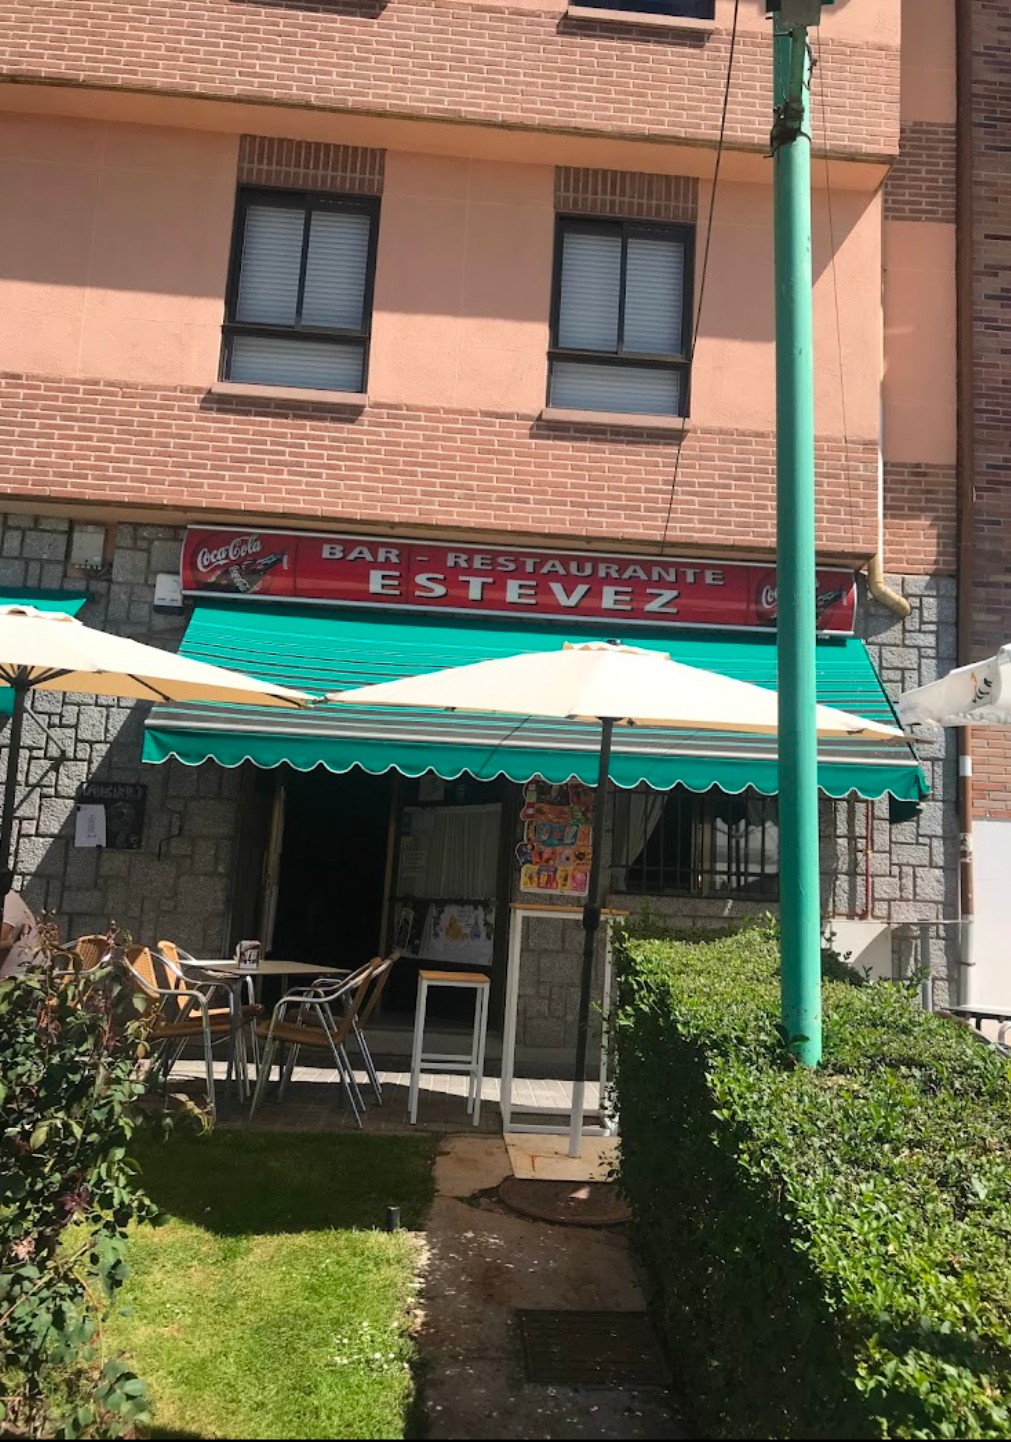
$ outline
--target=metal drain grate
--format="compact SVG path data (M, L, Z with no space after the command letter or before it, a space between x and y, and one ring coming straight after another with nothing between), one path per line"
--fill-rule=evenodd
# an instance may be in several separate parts
M527 1380L531 1383L629 1388L668 1385L669 1371L645 1312L600 1312L519 1310L515 1313L521 1339Z

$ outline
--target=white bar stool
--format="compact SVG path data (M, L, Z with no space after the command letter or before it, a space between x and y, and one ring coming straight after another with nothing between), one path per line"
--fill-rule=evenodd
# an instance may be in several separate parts
M479 1126L490 986L490 978L483 973L437 971L422 969L419 973L419 989L413 1038L409 1103L409 1122L416 1124L420 1076L422 1071L466 1073L469 1077L467 1112L472 1113L474 1126ZM475 1011L470 1054L424 1053L423 1046L429 988L438 986L465 988L475 991Z

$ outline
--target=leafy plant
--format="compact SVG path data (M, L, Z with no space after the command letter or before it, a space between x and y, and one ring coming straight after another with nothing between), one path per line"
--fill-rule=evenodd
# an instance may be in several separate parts
M619 944L619 1006L616 1021L617 1089L622 1124L621 1181L633 1209L635 1238L655 1288L654 1306L704 1437L1004 1438L1011 1434L1011 1300L1005 1283L1011 1266L1011 1082L1006 1061L956 1021L922 1012L905 987L824 981L825 1061L817 1071L796 1067L779 1038L779 955L774 933L754 931L697 944L623 939Z
M111 965L85 969L75 954L59 947L53 928L44 925L36 964L25 974L0 983L0 1391L0 1432L22 1436L90 1437L127 1435L148 1417L144 1383L119 1361L102 1357L102 1324L126 1273L125 1253L127 1228L136 1220L153 1219L157 1211L142 1190L127 1149L148 1115L141 1104L147 1087L138 1065L146 1053L145 1005Z

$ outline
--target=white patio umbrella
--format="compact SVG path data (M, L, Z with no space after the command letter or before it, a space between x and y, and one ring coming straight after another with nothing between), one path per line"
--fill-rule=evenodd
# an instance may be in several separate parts
M599 721L602 727L597 789L596 843L593 847L587 900L583 912L584 939L573 1100L570 1129L570 1155L577 1156L582 1132L589 1008L594 948L602 910L601 863L613 729L618 724L684 729L775 734L778 726L778 697L775 692L671 660L666 653L609 642L592 642L483 662L330 694L329 701L355 705L391 705ZM830 707L815 707L819 737L901 738L901 731Z
M930 729L952 726L1011 725L1011 645L1005 645L994 655L982 661L955 669L936 681L902 694L897 704L898 716L905 726L920 726Z
M88 627L68 614L25 606L0 606L0 687L14 688L14 704L8 736L8 757L0 827L0 914L11 880L11 853L17 769L27 692L35 689L158 701L199 701L297 708L311 703L312 696L258 680L241 673L192 660L162 649Z

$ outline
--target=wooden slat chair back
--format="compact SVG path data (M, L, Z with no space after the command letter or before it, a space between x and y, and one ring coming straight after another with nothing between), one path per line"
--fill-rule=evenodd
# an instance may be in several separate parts
M386 959L374 958L371 964L374 968L371 979L371 989L358 1017L358 1024L363 1028L367 1026L379 1005L391 972L395 964L400 960L401 954L400 950L395 950Z
M227 1005L209 1005L209 1015L212 1022L218 1021L231 1014L232 1019L244 1042L247 1030L251 1040L254 1064L258 1066L258 1043L254 1022L263 1015L264 1008L256 999L253 976L248 975L243 978L246 999L243 1003L234 991L228 991ZM207 997L208 1001L225 990L220 981L209 978L197 981L183 969L186 963L194 960L191 954L170 940L162 939L157 944L158 953L183 977L188 988ZM244 1075L245 1055L243 1047L231 1046L229 1056L226 1080L231 1080L237 1068L241 1090L247 1086Z
M212 1046L214 1039L232 1038L233 1022L230 1007L216 1008L212 1017L205 995L187 985L185 978L169 959L146 946L132 945L123 952L123 961L128 975L135 985L152 1003L151 1040L162 1048L161 1065L166 1079L187 1040L201 1038L203 1043L209 1110L216 1117Z
M125 949L124 959L132 979L142 992L153 1000L157 999L164 988L157 974L153 955L149 947L138 945L131 945Z
M394 950L388 958L375 958L371 964L374 968L371 979L370 990L359 1014L353 1022L352 1031L374 1094L379 1104L383 1103L382 1086L366 1036L365 1030L378 1007L393 968L401 956L400 950Z
M162 939L157 942L157 951L168 960L173 966L178 968L181 963L181 958L179 949L176 944L169 940Z
M333 1038L336 1045L340 1046L345 1044L363 1006L381 959L377 957L373 959L348 979L349 990L341 1010L334 1019L336 1024L333 1033Z

